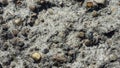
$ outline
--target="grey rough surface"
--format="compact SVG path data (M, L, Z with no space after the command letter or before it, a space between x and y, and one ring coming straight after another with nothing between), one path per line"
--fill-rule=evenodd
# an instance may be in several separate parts
M107 2L106 6L97 10L98 15L97 17L93 17L93 9L86 8L86 2L89 0L85 0L82 5L82 7L80 3L82 0L45 0L48 1L40 5L34 2L38 0L20 0L20 5L14 4L18 1L16 0L8 0L9 4L8 5L4 5L0 3L0 12L3 11L3 13L0 13L0 65L4 68L119 68L120 66L120 0L106 0ZM33 60L30 55L34 52L38 52L42 54L42 56L41 60L37 62ZM14 24L14 20L18 18L21 18L22 22L22 24L18 26ZM30 5L35 5L38 7L35 12L32 12L29 8ZM78 36L81 31L85 33L85 37L83 38L78 37ZM18 32L17 36L13 36L12 30L16 30L14 29L18 30ZM87 47L85 44L86 39L91 41L93 43L89 43ZM31 15L35 14L38 16L33 16ZM5 26L7 24L8 28Z

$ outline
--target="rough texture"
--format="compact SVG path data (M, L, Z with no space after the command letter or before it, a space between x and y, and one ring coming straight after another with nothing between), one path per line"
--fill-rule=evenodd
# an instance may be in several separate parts
M105 0L104 4L97 3L93 3L94 7L86 7L88 0L34 0L8 0L8 2L1 2L4 0L0 0L0 68L114 68L119 68L120 66L120 4L120 0ZM42 58L38 61L34 61L34 60L31 56L32 52L36 52L41 53ZM94 0L90 0L91 3Z

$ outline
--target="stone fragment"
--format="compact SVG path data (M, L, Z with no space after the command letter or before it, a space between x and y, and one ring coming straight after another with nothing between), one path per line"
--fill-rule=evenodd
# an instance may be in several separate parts
M98 4L105 4L105 0L94 0L94 2L96 2Z
M40 53L36 52L31 55L31 56L35 61L39 61L42 57Z

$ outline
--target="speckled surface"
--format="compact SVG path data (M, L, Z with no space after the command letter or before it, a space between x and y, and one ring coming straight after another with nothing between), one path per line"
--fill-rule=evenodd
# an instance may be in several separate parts
M36 3L37 0L8 0L8 4L4 5L3 3L0 3L0 68L119 68L120 66L120 0L106 0L106 2L104 5L100 4L95 5L95 7L90 8L86 8L86 3L91 0L84 0L86 1L80 0L47 0L44 2L40 4ZM32 52L37 52L41 54L42 58L38 61L35 61L31 56ZM30 6L36 6L35 10L34 11L30 10ZM19 25L15 25L16 19L20 19L20 21L18 21ZM80 32L83 32L82 38ZM94 13L98 14L94 16L93 17Z

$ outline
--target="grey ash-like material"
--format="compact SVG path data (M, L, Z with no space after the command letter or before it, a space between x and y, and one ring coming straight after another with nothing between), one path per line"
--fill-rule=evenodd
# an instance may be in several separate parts
M17 2L17 0L8 0L8 5L0 3L0 68L119 68L120 66L120 4L120 0L107 0L106 6L99 8L101 5L98 6L93 8L86 8L86 4L87 0L83 1L82 0L46 0L46 2L41 4L37 4L35 1L37 0L20 0L20 2ZM42 54L42 57L40 61L33 61L35 60L31 58L31 54L34 52L38 52ZM31 11L29 8L30 5L36 6L35 11ZM17 21L22 24L16 25L14 23L14 21L19 18L20 18L21 21ZM80 32L84 32L85 36L81 38L82 37L78 37L78 36ZM93 15L95 9L98 15L94 18ZM81 6L81 1L84 3Z

